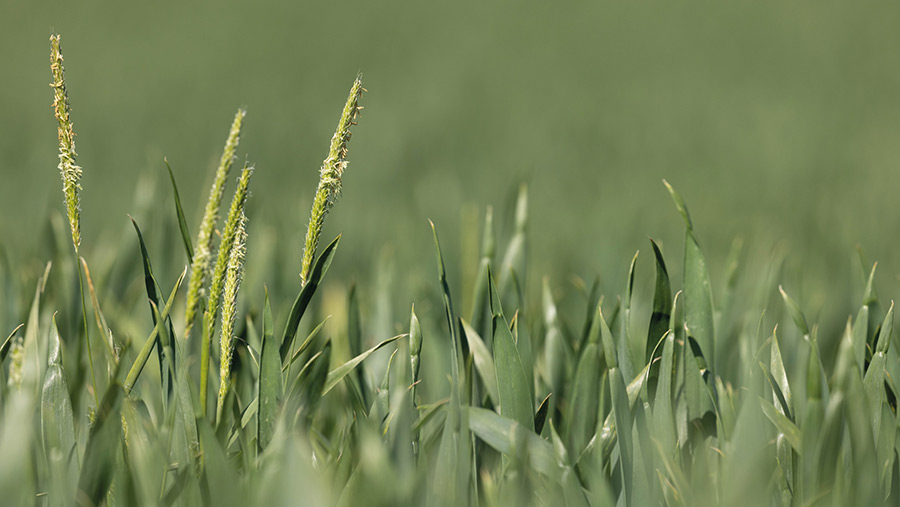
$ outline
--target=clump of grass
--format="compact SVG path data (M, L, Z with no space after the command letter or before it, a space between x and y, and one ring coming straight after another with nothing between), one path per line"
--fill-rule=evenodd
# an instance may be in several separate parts
M185 327L184 339L189 338L204 293L203 288L210 272L213 255L213 242L215 235L215 228L218 221L219 211L224 194L227 179L236 156L236 150L240 140L240 135L246 110L241 108L236 113L228 135L220 161L215 173L214 179L200 225L191 266L185 313Z
M306 285L315 255L325 218L340 194L343 172L347 166L348 145L351 137L351 126L355 125L355 120L362 109L359 103L363 90L361 76L357 76L353 84L336 129L331 141L328 155L324 161L320 173L320 178L312 207L310 221L308 225L300 274L302 284Z
M154 325L142 346L109 353L105 393L80 368L90 348L72 347L52 316L57 307L76 308L76 297L51 288L42 302L50 264L38 282L23 339L13 329L0 351L0 437L0 498L15 504L152 505L309 504L322 505L562 505L582 507L624 505L900 505L900 419L897 408L900 358L893 333L894 305L878 298L874 285L875 267L860 261L869 274L856 318L848 318L843 334L820 340L818 325L773 277L754 281L768 295L782 294L773 321L760 318L767 301L721 311L738 286L730 278L715 306L709 270L683 198L665 183L684 224L683 280L670 280L662 248L652 241L656 282L652 299L633 289L638 255L633 256L621 296L603 297L599 283L584 291L588 312L564 308L572 299L557 299L548 277L540 285L540 312L527 305L527 198L522 187L498 279L493 274L495 243L491 214L487 214L470 324L457 314L437 232L433 230L438 282L409 313L409 334L386 339L363 351L362 336L371 332L361 298L351 297L347 335L330 336L312 300L334 257L338 238L315 256L323 219L339 191L349 134L362 88L356 79L324 165L307 237L302 283L281 334L276 334L272 306L287 310L286 293L238 306L247 249L246 204L253 167L244 166L223 227L215 263L210 272L213 233L225 181L214 184L210 220L206 266L196 272L200 284L187 295L199 307L206 278L210 283L203 320L198 394L193 353L175 334L169 315L187 270L181 272L164 301L136 220L145 285ZM101 299L82 260L99 328L112 341L112 328L141 329L144 304L120 302L108 322L100 311ZM211 342L221 310L219 383L215 419L206 416ZM365 360L383 347L391 353L380 383L371 380ZM243 113L238 112L220 169L231 164ZM159 357L159 383L140 377L154 349ZM303 316L315 317L310 333L295 350L293 342ZM334 343L345 337L353 357L341 363ZM638 322L632 307L650 308L649 321ZM56 63L62 62L57 37L51 41ZM79 396L93 388L95 408ZM73 135L66 105L63 109L68 139ZM822 362L823 353L837 352L836 361ZM77 209L77 176L70 188Z

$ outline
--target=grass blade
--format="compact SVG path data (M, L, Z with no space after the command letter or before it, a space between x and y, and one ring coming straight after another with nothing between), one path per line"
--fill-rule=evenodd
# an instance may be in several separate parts
M500 401L496 370L494 364L494 359L478 332L462 319L462 330L472 354L474 365L491 400L495 405L499 405Z
M799 306L784 290L780 284L778 288L790 315L795 324L804 336L808 336L810 333L806 318Z
M569 409L565 419L566 424L565 433L569 454L573 456L579 456L596 431L600 396L601 355L599 348L599 337L603 323L599 305L596 311L598 315L593 320L593 325L589 335L588 341L581 353L570 387L568 397L568 405Z
M159 308L159 301L157 293L157 283L154 277L148 252L140 229L137 223L133 218L129 216L139 239L144 277L145 286L150 306L151 317L153 325L156 326L157 322L153 306ZM156 341L159 364L164 397L168 397L171 393L173 382L172 373L164 361L163 344L161 339ZM174 331L170 320L163 320L163 327L167 322L169 329L169 336L174 336ZM170 353L175 352L170 346Z
M66 377L62 367L59 333L54 316L51 326L48 365L44 380L41 401L41 430L44 452L51 474L51 486L59 496L57 498L70 498L74 492L79 468L79 459L76 443L73 412Z
M539 473L559 483L562 477L562 470L557 462L553 446L533 432L512 419L499 415L490 410L476 407L467 407L470 428L477 437L496 450L509 456L527 457L529 465Z
M8 354L12 344L12 341L18 331L26 325L23 323L17 326L8 336L0 346L0 363L2 363L5 359Z
M324 383L324 387L322 391L322 395L326 394L331 390L360 364L373 353L385 346L397 340L409 336L406 334L401 334L385 340L350 360L335 368L327 374L327 378Z
M162 321L157 321L153 330L145 342L127 375L124 383L122 386L126 395L130 393L146 363L152 350L160 330L159 328L168 316L175 298L175 296L183 281L187 271L185 268L178 278L168 299L167 300L164 308L160 314Z
M293 304L280 345L280 355L282 362L286 360L291 349L301 319L332 261L341 237L339 234L323 251L316 261L310 275Z
M283 385L282 378L281 361L274 336L274 324L267 289L263 314L263 332L258 389L257 436L257 443L260 453L264 450L272 439L275 429L276 416Z
M473 289L473 305L470 314L473 329L477 331L479 335L486 336L488 329L489 298L488 273L492 266L495 253L495 243L493 227L493 209L489 206L486 211L482 242L482 248L481 255Z
M506 322L502 315L493 317L493 352L501 415L505 416L518 422L528 429L533 429L533 418L534 410L526 375L518 351Z
M696 340L708 368L714 372L715 354L715 336L713 318L712 292L705 258L693 233L693 226L687 209L682 198L669 183L663 181L672 197L679 212L683 216L686 226L685 236L684 269L685 321L688 327L690 336Z
M799 453L801 450L801 430L784 414L771 403L760 397L758 398L763 412L781 434L783 434L792 447Z
M648 329L645 358L647 363L653 362L658 356L654 356L653 352L658 342L668 330L671 315L672 299L669 277L662 254L657 244L651 239L650 241L653 249L656 263L656 279L651 317ZM656 378L657 368L651 367L651 378Z
M81 505L99 505L103 500L112 482L117 465L120 445L122 440L122 420L121 415L123 392L122 386L114 381L107 390L97 411L97 417L89 435L84 456L84 462L78 484L78 491L76 497L77 503Z
M173 190L174 204L175 204L177 220L188 259L188 263L192 264L194 255L192 243L184 212L183 211L178 189L171 166L165 157L164 161L169 175Z

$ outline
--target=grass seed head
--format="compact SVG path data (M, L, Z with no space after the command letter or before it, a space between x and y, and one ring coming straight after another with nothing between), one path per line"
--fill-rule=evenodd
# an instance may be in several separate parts
M233 335L237 304L237 296L241 285L246 248L246 215L241 211L236 232L228 261L224 288L220 345L220 386L217 404L217 419L221 417L224 402L227 392L234 346L234 339Z
M351 127L356 124L355 120L359 114L362 108L358 103L363 91L361 78L358 74L352 86L337 127L330 144L329 152L320 171L320 178L311 212L311 216L307 232L300 276L302 284L305 285L312 265L325 217L336 201L341 191L342 175L348 164L347 158L349 141L351 137Z
M212 245L215 234L215 226L218 221L219 211L224 194L225 186L232 165L235 158L235 153L240 140L240 136L243 120L246 114L245 109L238 109L229 132L220 162L216 171L214 180L201 222L192 263L186 303L185 317L186 329L184 334L185 340L189 337L201 300L204 295L204 285L211 269L212 251Z
M54 35L50 37L51 51L51 70L53 81L50 85L54 90L54 96L53 107L58 124L59 156L59 168L63 184L63 189L74 248L77 252L80 245L80 217L79 194L81 189L80 182L82 171L81 167L76 164L75 135L72 122L70 118L70 106L65 81L63 59L60 47L60 35Z

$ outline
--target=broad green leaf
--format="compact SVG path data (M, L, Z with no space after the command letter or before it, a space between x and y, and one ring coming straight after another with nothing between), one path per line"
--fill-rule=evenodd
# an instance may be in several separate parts
M525 318L523 310L518 310L511 323L511 328L514 338L514 343L518 352L523 368L529 393L529 397L533 400L535 396L534 389L534 356L531 338L531 334ZM520 293L520 307L524 308L525 304L524 295ZM518 282L516 278L516 286L519 287Z
M423 345L423 337L420 323L416 314L414 304L411 309L410 318L409 336L410 346L410 367L413 383L412 388L412 397L415 405L416 395L416 387L420 379L421 354Z
M692 223L688 212L683 200L670 184L664 180L664 183L669 191L678 210L682 215L686 223L684 261L685 322L688 327L690 336L694 338L699 346L708 368L713 372L715 361L715 336L713 320L713 314L712 295L708 271L705 258L694 235Z
M264 450L272 439L275 429L275 423L283 384L282 377L281 360L274 334L274 323L267 289L266 291L263 315L263 333L257 399L258 400L257 445L260 452Z
M613 336L603 316L600 306L598 304L597 311L597 315L594 319L599 319L600 337L602 347L603 357L609 369L616 368L618 365ZM595 333L592 331L589 335L589 342L594 341Z
M295 424L301 419L305 417L306 422L310 422L315 415L321 398L325 393L323 389L327 382L328 372L331 356L331 341L327 339L322 350L312 357L300 372L292 388L288 397L291 401L287 402L290 406L289 414Z
M602 299L599 276L594 278L590 290L586 296L587 305L585 313L585 318L578 344L580 349L587 340L596 314L597 308L601 303Z
M533 419L534 409L526 375L519 354L508 326L502 315L496 315L493 320L493 352L501 414L518 422L528 429L533 429Z
M401 334L385 340L352 359L328 372L324 385L322 395L326 394L331 390L345 377L374 352L387 345L401 338L408 336L407 334Z
M494 358L475 329L470 326L466 321L462 320L462 331L472 353L474 365L490 398L495 405L499 405L500 401L496 370L494 366Z
M515 224L514 233L509 242L498 273L499 285L501 295L506 293L512 278L512 273L521 273L524 277L526 262L526 231L528 220L528 199L527 186L523 183L519 188L515 209Z
M657 452L657 457L662 461L666 473L668 477L663 477L661 469L657 471L664 493L669 490L673 495L667 495L667 498L679 499L682 505L692 505L689 497L691 490L690 485L682 469L677 462L675 462L668 451L664 449L660 443L654 440L653 442Z
M779 412L785 415L789 420L793 421L793 414L783 393L779 386L777 381L763 362L759 362L759 366L773 393L773 404Z
M22 370L22 385L29 389L34 389L33 394L38 395L40 387L39 382L43 375L43 368L44 362L41 358L44 348L39 339L41 297L45 289L52 263L48 262L45 267L42 276L38 279L25 327L23 343L24 355Z
M433 480L432 499L436 501L436 505L451 507L458 505L466 505L470 503L469 499L470 449L471 439L469 435L470 421L470 411L479 410L488 410L472 407L457 407L458 415L455 422L451 412L445 420L442 431L441 440L434 471ZM488 411L495 416L499 417L495 413Z
M655 453L651 446L651 434L647 424L647 415L643 404L639 403L634 406L634 412L632 432L632 477L631 481L632 487L632 500L634 505L648 505L659 504L653 500L657 497L655 474L656 466L654 457Z
M570 386L567 405L568 409L565 420L566 424L565 433L569 454L573 456L579 456L596 431L600 393L601 360L598 344L592 340L586 346L582 353ZM601 319L597 318L595 322L595 327L599 327Z
M863 385L868 403L870 418L874 435L879 436L882 412L881 408L885 395L884 385L885 381L886 353L890 345L893 325L893 303L886 315L881 327L874 354L864 376Z
M280 357L283 362L288 358L300 321L332 261L341 238L339 234L332 242L327 245L315 262L309 278L299 293L292 306L280 345Z
M863 305L859 310L852 327L852 353L857 362L857 366L860 371L865 369L868 329L868 325L870 310L868 305Z
M676 451L675 419L672 404L672 385L675 359L674 357L675 341L673 332L668 331L664 341L658 380L653 407L652 415L656 437L662 449L671 456Z
M201 418L198 422L198 428L204 452L203 461L204 466L201 473L201 487L205 489L208 505L243 505L247 503L244 497L247 488L243 487L243 482L229 462L226 454L215 434L215 430L205 418Z
M107 390L97 411L96 419L88 437L76 497L79 504L98 505L102 502L109 488L118 465L118 461L122 439L122 422L121 413L123 393L122 386L117 382L112 382Z
M622 310L619 320L617 339L618 366L624 378L632 378L634 374L635 369L632 350L631 335L630 331L631 323L631 303L634 281L636 264L639 252L636 252L630 264Z
M440 284L443 304L445 312L445 316L451 338L451 378L454 386L454 390L459 394L463 391L460 380L461 371L460 366L462 359L462 353L460 339L458 330L456 326L456 320L444 263L437 232L433 222L428 221L431 225L433 235L438 271L438 280ZM457 409L452 407L455 403L451 397L451 412L456 412Z
M764 414L774 425L779 432L784 435L792 447L799 453L801 450L801 432L793 422L780 411L771 403L760 397L759 401Z
M126 395L130 393L142 371L149 357L160 331L160 326L163 326L169 314L177 292L187 272L187 268L185 268L177 280L164 308L160 313L161 320L157 320L153 330L143 345L128 374L122 387Z
M314 341L330 318L331 316L327 317L314 328L309 333L306 338L301 344L293 353L289 360L288 359L281 368L282 373L288 372L291 366L308 351L308 348L316 341Z
M534 417L534 424L535 432L540 435L543 430L544 425L547 419L549 408L549 401L553 393L547 395L539 405Z
M198 412L191 387L192 386L189 374L188 356L185 352L183 340L173 340L176 348L178 360L176 368L176 385L178 400L178 410L181 416L182 425L184 429L185 440L194 469L199 469L198 463L202 453L200 445L200 439L197 424L197 416Z
M693 229L693 225L690 216L683 199L669 183L667 180L663 179L663 183L666 187L672 198L676 206L676 208L681 215L685 222L687 228L689 232Z
M779 284L779 290L791 317L797 327L804 336L808 336L810 333L806 318L802 311L795 301L785 292L783 288Z
M569 355L569 349L560 326L556 307L550 289L548 277L543 279L542 298L545 331L544 340L544 353L547 382L550 389L556 396L552 405L557 406L555 401L562 397L570 360Z
M777 329L775 329L771 338L771 345L769 371L776 384L777 389L773 389L774 401L780 401L782 406L783 413L792 421L794 421L794 411L790 386L788 381L788 377L785 371L781 353L777 336Z
M187 225L174 175L167 158L164 158L164 162L167 168L173 190L174 201L178 223L188 260L189 265L193 263L193 252L192 241L190 235L190 231Z
M632 413L624 381L620 371L614 367L609 370L611 394L612 394L613 412L616 427L617 441L625 502L626 505L631 505L633 494L632 472L634 461L634 453L632 433Z
M351 288L348 296L347 317L347 325L348 343L350 350L350 356L355 357L363 352L363 344L359 303L355 283ZM368 389L363 369L357 369L352 383L356 384L352 388L358 392L364 406L368 404Z
M74 493L79 467L79 457L76 444L73 412L66 377L62 367L59 333L54 315L50 328L48 365L44 380L41 401L41 428L44 453L51 473L51 486L55 491L62 494L59 498L68 498Z
M657 244L651 239L650 241L653 249L656 263L656 281L653 300L653 304L646 344L646 362L650 363L659 356L653 356L657 344L668 330L671 316L672 298L668 272L661 252ZM650 376L655 379L657 368L652 366ZM659 350L659 355L664 351Z
M481 255L473 289L473 304L470 314L473 329L477 331L479 335L487 335L489 330L488 325L490 321L487 317L489 313L489 301L488 272L491 268L495 253L495 243L493 227L493 212L490 206L486 209L482 243Z
M134 218L129 217L138 236L142 260L145 288L150 306L152 323L155 327L157 323L156 317L154 313L153 306L159 307L159 299L157 293L157 283L153 274L149 255L140 229ZM161 340L156 340L158 358L164 397L170 396L174 381L172 374L164 360L164 355L163 348L166 344ZM174 337L174 332L170 319L168 322L168 335ZM163 327L166 327L166 315L163 319ZM174 349L170 347L168 353L174 353ZM168 403L164 403L165 408Z
M557 461L553 447L550 443L540 437L532 431L513 420L486 409L474 407L467 407L470 427L474 434L492 448L506 455L521 458L527 458L529 464L538 472L555 481L560 481L562 476L562 470Z
M892 487L894 462L896 458L894 450L898 428L897 421L897 417L888 404L884 403L881 407L881 424L877 438L876 454L884 498L887 498L891 493Z

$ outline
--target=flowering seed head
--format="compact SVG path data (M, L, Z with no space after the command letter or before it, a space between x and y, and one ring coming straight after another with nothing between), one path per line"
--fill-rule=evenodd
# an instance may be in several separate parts
M63 184L63 189L74 248L77 252L80 245L80 218L79 195L82 170L76 163L75 136L72 122L70 118L70 108L64 76L63 57L60 48L60 35L54 35L50 37L51 49L51 70L53 81L50 85L54 90L54 96L53 107L58 124L59 156L59 168Z
M310 221L308 227L300 274L302 284L306 285L324 222L325 217L340 195L342 176L347 166L348 145L351 137L350 127L356 124L355 120L362 108L359 104L359 100L364 89L361 83L361 77L358 75L352 86L337 127L330 144L329 152L320 171L320 178L312 208Z

